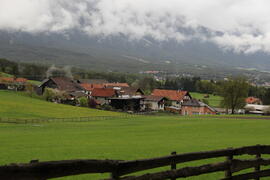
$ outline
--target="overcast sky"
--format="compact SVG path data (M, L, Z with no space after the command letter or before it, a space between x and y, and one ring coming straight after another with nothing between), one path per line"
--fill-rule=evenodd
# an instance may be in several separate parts
M90 36L106 36L123 34L131 39L140 39L149 36L157 40L164 41L170 39L174 39L180 43L196 38L203 41L209 41L215 43L222 48L244 53L251 53L259 51L270 53L270 0L0 0L0 30L15 31L22 31L32 33L66 33L72 29L76 29L88 34Z

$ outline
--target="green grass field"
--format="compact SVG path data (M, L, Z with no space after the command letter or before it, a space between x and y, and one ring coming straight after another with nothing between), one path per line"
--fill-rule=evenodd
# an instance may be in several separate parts
M204 96L205 94L194 92L189 93L191 94L192 98L201 99L199 100L206 99L208 101L210 106L215 107L220 107L220 103L222 99L222 97L217 95L213 96L215 95L210 94L209 97L210 98L204 98Z
M101 120L95 120L87 122L59 122L24 124L12 124L0 123L0 165L15 163L26 163L34 159L38 159L41 161L75 159L117 159L130 160L155 157L168 155L173 151L179 153L203 151L231 147L236 147L260 144L270 144L269 135L270 120L238 119L236 115L234 119L226 118L219 116L205 117L197 116L187 117L172 115L135 116L127 118L119 118L120 113L96 110L56 104L33 98L14 92L0 91L0 117L30 118L49 117L106 116L116 116L109 119ZM85 175L62 178L60 179L79 180L97 179L109 177L107 173L106 175ZM223 177L225 173L216 173L196 177L186 178L194 180L215 180ZM210 162L212 162L208 160L198 162L194 162L188 165L199 165ZM177 166L182 167L187 164ZM255 116L246 116L251 117L257 118ZM225 159L218 159L222 161Z
M269 135L269 131L270 121L262 120L213 119L208 119L192 118L173 116L168 117L164 116L159 117L153 116L140 116L132 118L118 120L117 118L108 120L104 120L82 123L52 123L30 124L0 124L0 129L1 153L0 164L6 164L16 162L28 162L33 159L39 159L40 161L53 160L76 159L90 158L91 159L123 159L128 160L161 156L167 155L174 150L180 153L220 149L218 148L235 147L259 144L270 144ZM217 174L195 177L190 179L218 179L218 177L222 177L224 173L217 173ZM94 179L102 176L82 175L84 176L70 177L66 179Z
M47 118L51 117L56 118L67 118L78 117L101 116L117 116L121 114L119 113L99 110L87 108L76 107L68 105L58 104L47 102L43 100L29 97L23 93L18 93L10 91L0 91L0 117L5 118Z

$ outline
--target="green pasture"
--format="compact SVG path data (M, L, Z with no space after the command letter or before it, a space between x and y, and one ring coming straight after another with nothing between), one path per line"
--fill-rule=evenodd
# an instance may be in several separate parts
M135 116L135 117L124 119L119 119L99 120L87 122L67 123L50 123L28 124L0 124L0 165L18 162L28 162L33 159L38 159L42 161L72 159L120 159L129 160L162 156L170 154L173 151L180 153L220 149L218 148L236 147L259 144L270 144L269 133L270 121L266 120L246 120L228 119L208 118L192 118L176 116ZM109 176L93 175L83 175L81 176L68 177L63 179L94 179L103 178ZM211 175L207 175L190 178L191 179L217 179L225 173L216 173ZM198 163L192 163L192 165L197 165L209 162L209 160ZM219 159L221 162L225 159Z
M221 96L209 94L209 98L205 98L204 96L205 94L195 92L192 92L189 94L193 97L191 98L201 99L199 100L206 99L208 101L210 106L215 107L220 107L220 103L222 99L222 97Z
M193 152L218 149L230 147L236 147L260 144L270 144L269 135L270 120L258 120L256 116L196 116L186 117L175 115L171 115L164 113L148 116L141 115L126 117L120 113L90 109L51 103L38 99L29 97L23 93L19 93L4 91L0 91L0 118L39 118L56 117L63 118L68 117L111 116L109 119L94 119L88 122L50 122L22 124L0 123L0 165L15 163L26 163L31 160L38 159L42 161L76 159L116 159L131 160L169 155L173 151L180 153ZM97 179L109 177L108 173L104 175L96 174L98 175L84 175L62 178L60 179L79 180ZM223 172L188 178L194 180L215 180L224 176ZM204 163L224 161L224 157L217 160L206 160L179 165L177 167L200 165ZM161 169L167 171L170 167ZM239 119L245 117L248 119Z
M49 117L58 118L67 118L78 117L101 116L117 116L121 113L107 111L103 111L94 109L78 107L67 105L51 103L44 100L29 97L24 93L18 93L10 91L0 91L0 117L5 118L51 118Z

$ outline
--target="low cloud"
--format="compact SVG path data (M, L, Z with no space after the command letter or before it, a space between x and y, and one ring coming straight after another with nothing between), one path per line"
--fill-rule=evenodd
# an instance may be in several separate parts
M110 36L124 35L131 39L141 39L145 37L150 37L156 40L165 41L173 39L181 43L195 38L204 41L209 41L214 43L225 50L231 50L240 53L252 53L260 51L270 53L270 13L269 9L270 5L270 1L266 0L198 0L120 0L14 0L0 0L0 30L11 31L22 31L32 33L67 33L71 30L75 29L83 32L91 36L107 37Z

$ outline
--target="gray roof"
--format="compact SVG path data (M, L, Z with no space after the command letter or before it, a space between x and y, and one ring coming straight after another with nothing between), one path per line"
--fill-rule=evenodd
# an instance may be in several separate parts
M154 101L158 102L165 98L166 99L168 98L161 96L148 95L150 96L145 96L145 101Z
M204 103L196 99L191 99L188 101L184 101L182 105L182 106L186 106L199 107L207 107L213 111L217 111L215 109Z

